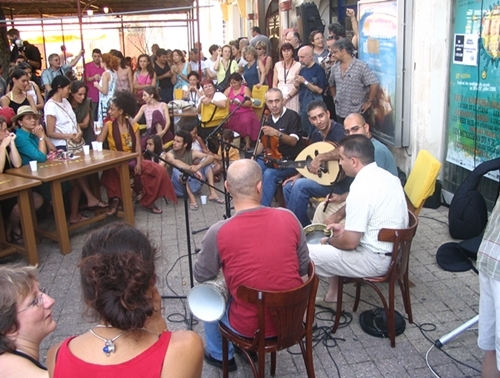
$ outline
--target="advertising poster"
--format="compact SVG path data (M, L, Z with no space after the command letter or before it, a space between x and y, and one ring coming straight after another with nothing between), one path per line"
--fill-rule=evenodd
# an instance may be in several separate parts
M359 4L360 23L359 50L359 59L366 62L379 81L379 89L373 104L372 133L382 140L393 145L395 141L396 95L397 47L397 35L398 31L397 18L397 1L384 1L364 4Z
M447 161L472 171L479 163L500 157L500 74L499 64L500 56L500 1L484 0L482 4L474 0L457 0L455 6L454 47L450 70L450 84L448 118L448 140ZM500 172L494 171L487 176L498 181Z

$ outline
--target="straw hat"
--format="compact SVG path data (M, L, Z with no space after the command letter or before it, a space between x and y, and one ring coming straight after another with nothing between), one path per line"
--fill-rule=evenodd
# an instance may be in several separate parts
M41 115L36 112L32 107L28 105L25 105L18 108L17 115L16 115L12 117L12 122L13 124L17 124L17 120L21 118L25 115L34 115L37 119L41 117Z

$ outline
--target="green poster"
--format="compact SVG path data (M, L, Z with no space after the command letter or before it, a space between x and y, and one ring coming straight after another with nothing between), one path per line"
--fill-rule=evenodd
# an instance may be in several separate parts
M500 59L500 0L485 0L481 3L475 0L457 0L455 7L455 20L450 71L450 85L448 119L448 142L447 161L465 168L471 170L481 163L500 156L500 70L498 66ZM488 177L498 180L500 174L496 171Z

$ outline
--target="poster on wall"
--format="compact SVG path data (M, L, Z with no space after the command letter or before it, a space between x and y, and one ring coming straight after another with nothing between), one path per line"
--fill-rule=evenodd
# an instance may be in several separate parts
M379 88L373 105L372 133L389 144L394 145L396 133L396 121L397 49L397 39L398 31L397 18L398 12L397 1L383 1L371 3L359 3L359 59L366 62L379 81Z
M482 4L474 0L457 0L455 6L455 23L454 28L455 48L451 62L448 119L448 140L447 161L467 169L472 170L482 162L500 157L500 71L499 67L500 55L500 0L484 0ZM498 181L500 176L498 170L486 176ZM460 43L464 48L462 59L460 59Z

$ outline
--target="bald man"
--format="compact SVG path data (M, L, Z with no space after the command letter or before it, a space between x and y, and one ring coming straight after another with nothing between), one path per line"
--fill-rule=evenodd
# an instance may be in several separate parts
M307 109L307 105L314 100L322 100L322 95L326 85L326 76L323 68L314 61L313 46L302 46L298 53L299 61L302 65L302 68L297 76L295 77L294 84L299 93L300 112L303 131L305 136L311 137L314 128L309 119Z
M225 186L234 199L235 215L229 219L221 221L210 227L202 242L201 250L194 268L194 277L199 283L215 279L221 268L232 299L221 321L236 332L247 337L253 337L258 323L256 308L247 305L236 297L236 290L241 284L262 290L280 291L296 288L303 283L302 276L306 275L310 259L305 237L301 224L291 212L282 208L272 208L260 206L262 191L262 171L257 163L249 159L243 159L234 162L228 169ZM216 322L204 322L206 340L205 361L209 364L222 369L222 339ZM276 331L271 319L266 317L266 337L273 337ZM237 369L233 354L233 345L229 345L229 372Z

